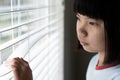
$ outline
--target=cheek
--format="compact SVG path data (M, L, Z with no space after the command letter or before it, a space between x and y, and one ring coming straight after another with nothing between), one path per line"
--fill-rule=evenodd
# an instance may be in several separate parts
M78 33L78 27L80 26L77 20L76 25L76 30Z
M77 22L76 27L77 38L80 33L79 32L79 26L80 26Z
M91 43L93 43L93 46L98 50L104 50L105 48L105 37L103 35L99 36L101 35L97 35L94 39L95 40L91 39Z

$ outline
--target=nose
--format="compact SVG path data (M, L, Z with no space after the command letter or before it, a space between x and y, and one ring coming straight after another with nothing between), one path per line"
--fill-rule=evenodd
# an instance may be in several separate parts
M81 28L80 28L78 33L79 37L83 38L87 37L88 34L86 30Z
M84 37L86 37L88 34L86 30L81 28L79 30L79 36Z
M81 24L77 24L77 33L79 37L86 37L88 34L86 27L87 26L82 24L81 26Z

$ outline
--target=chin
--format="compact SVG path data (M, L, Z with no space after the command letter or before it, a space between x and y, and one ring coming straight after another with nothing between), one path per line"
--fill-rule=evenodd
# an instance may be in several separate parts
M86 51L92 53L96 53L97 51L92 49L84 48L82 48Z

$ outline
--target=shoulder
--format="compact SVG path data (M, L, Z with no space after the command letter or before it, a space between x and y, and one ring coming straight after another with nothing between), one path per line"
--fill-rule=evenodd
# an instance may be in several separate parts
M91 76L91 74L94 70L98 60L98 55L94 55L91 59L88 65L88 66L86 74L86 79L89 80L89 79Z
M113 80L120 80L120 72L118 73L114 76Z
M120 64L115 67L112 77L113 75L112 79L113 78L112 80L120 80Z
M96 55L94 55L91 59L88 65L88 69L91 68L95 68L96 65L98 61L98 54Z

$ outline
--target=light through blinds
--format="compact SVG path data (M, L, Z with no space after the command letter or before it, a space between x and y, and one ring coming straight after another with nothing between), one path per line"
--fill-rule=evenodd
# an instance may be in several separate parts
M0 1L0 80L13 80L13 76L12 71L3 65L3 62L8 59L10 59L16 57L22 57L29 62L31 68L33 72L33 80L63 80L63 52L64 46L63 48L64 26L64 19L63 21L64 13L64 9L63 0L2 0L4 1Z

